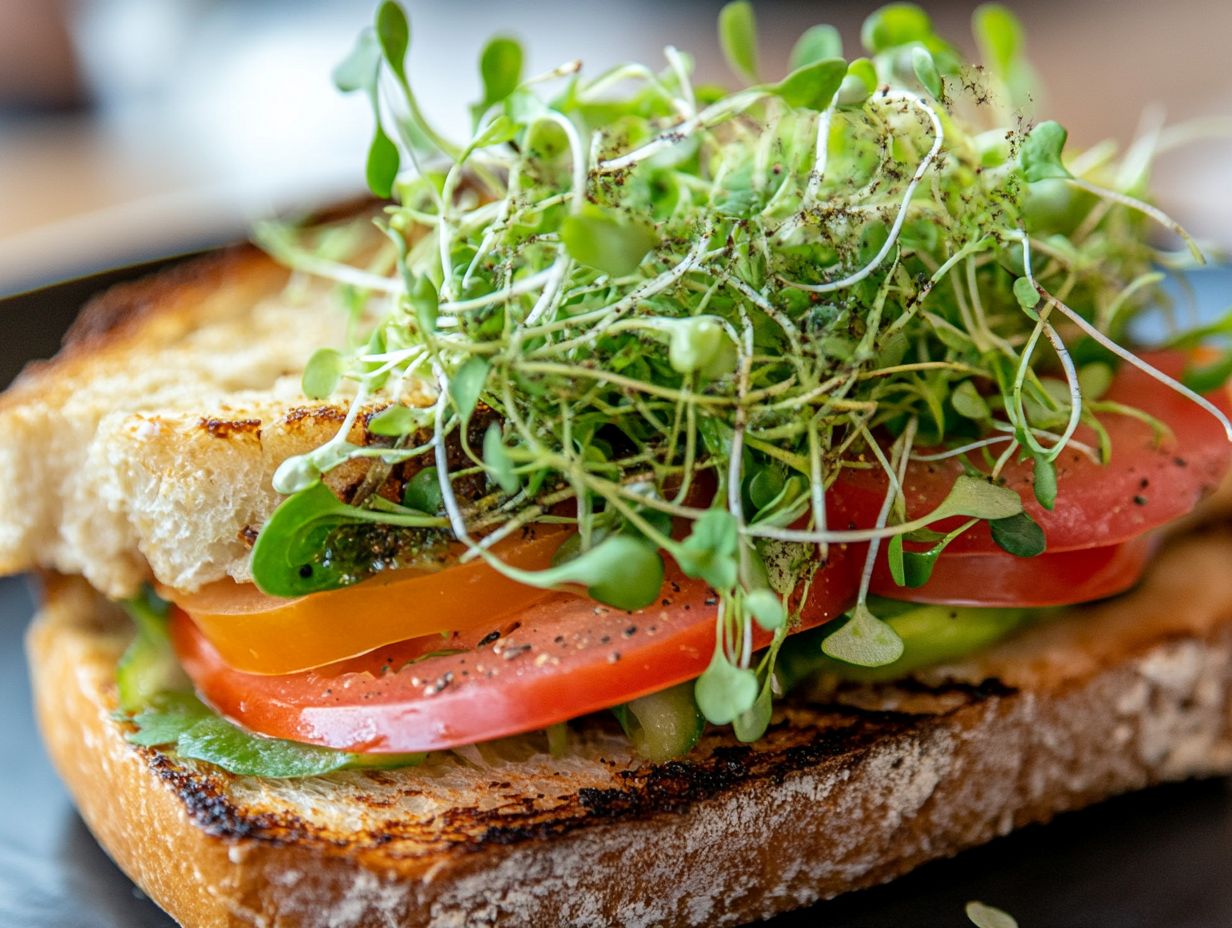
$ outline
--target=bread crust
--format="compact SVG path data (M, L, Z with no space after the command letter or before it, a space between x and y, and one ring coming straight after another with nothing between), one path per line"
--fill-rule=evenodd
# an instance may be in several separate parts
M126 743L114 718L113 663L126 638L125 623L81 581L52 578L29 640L38 717L53 759L93 832L123 870L184 926L264 926L284 928L497 925L737 925L893 878L930 859L947 856L1032 822L1152 783L1232 772L1232 547L1232 532L1210 532L1173 543L1135 593L1045 623L979 657L894 686L850 686L828 690L829 705L796 704L779 713L765 740L749 747L713 731L686 762L642 766L601 729L580 732L568 757L524 754L514 761L446 758L429 768L340 774L292 783L227 776Z

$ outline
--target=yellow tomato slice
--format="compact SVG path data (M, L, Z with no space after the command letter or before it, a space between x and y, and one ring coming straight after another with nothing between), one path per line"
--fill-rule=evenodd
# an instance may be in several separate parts
M432 571L405 569L381 574L353 586L291 599L269 596L250 584L220 581L188 595L172 591L167 594L193 621L232 669L260 674L288 674L352 657L404 639L488 625L553 594L509 580L480 559ZM526 569L546 568L565 535L562 531L550 530L494 546L494 552L510 565Z

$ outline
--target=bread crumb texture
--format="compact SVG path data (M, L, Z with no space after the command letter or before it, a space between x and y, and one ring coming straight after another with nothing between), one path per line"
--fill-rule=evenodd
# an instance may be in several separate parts
M145 280L109 290L86 307L55 360L31 365L0 401L0 512L0 571L12 572L37 567L82 574L110 597L128 596L149 578L186 591L227 576L249 580L246 531L262 524L279 499L270 486L273 471L285 457L316 447L336 431L345 409L308 400L299 388L302 369L315 348L344 342L346 318L325 289L287 278L286 272L252 249L241 249L186 264Z

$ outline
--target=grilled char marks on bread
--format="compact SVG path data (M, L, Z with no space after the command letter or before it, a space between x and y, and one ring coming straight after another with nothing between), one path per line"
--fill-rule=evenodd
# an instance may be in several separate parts
M686 760L655 766L640 764L602 721L576 726L567 755L553 759L534 735L435 759L422 768L346 772L300 782L234 777L127 744L113 718L113 663L124 642L124 622L78 581L52 579L42 616L30 634L38 712L54 760L75 795L86 821L118 863L179 921L192 926L579 925L735 925L893 878L917 865L1120 792L1162 781L1232 772L1232 532L1210 532L1171 543L1137 592L1049 620L969 661L934 669L902 685L833 687L785 705L764 740L748 747L712 731ZM195 866L193 879L183 878L185 860Z

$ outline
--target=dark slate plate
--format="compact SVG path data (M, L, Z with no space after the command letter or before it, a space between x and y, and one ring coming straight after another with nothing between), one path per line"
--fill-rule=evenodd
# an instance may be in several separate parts
M1047 826L1028 829L948 861L931 864L890 885L844 897L774 921L779 927L827 925L831 928L911 928L915 926L969 926L962 913L966 901L978 898L1013 913L1024 928L1096 928L1205 928L1232 925L1232 782L1216 780L1157 788L1063 817ZM23 579L0 579L0 750L5 758L0 764L0 925L27 928L170 928L173 923L129 882L92 840L47 761L33 723L21 637L33 607L32 593ZM149 271L151 264L0 300L0 383L7 383L25 360L50 354L84 298L104 285ZM1213 314L1230 303L1232 272L1220 270L1191 277L1200 307Z

